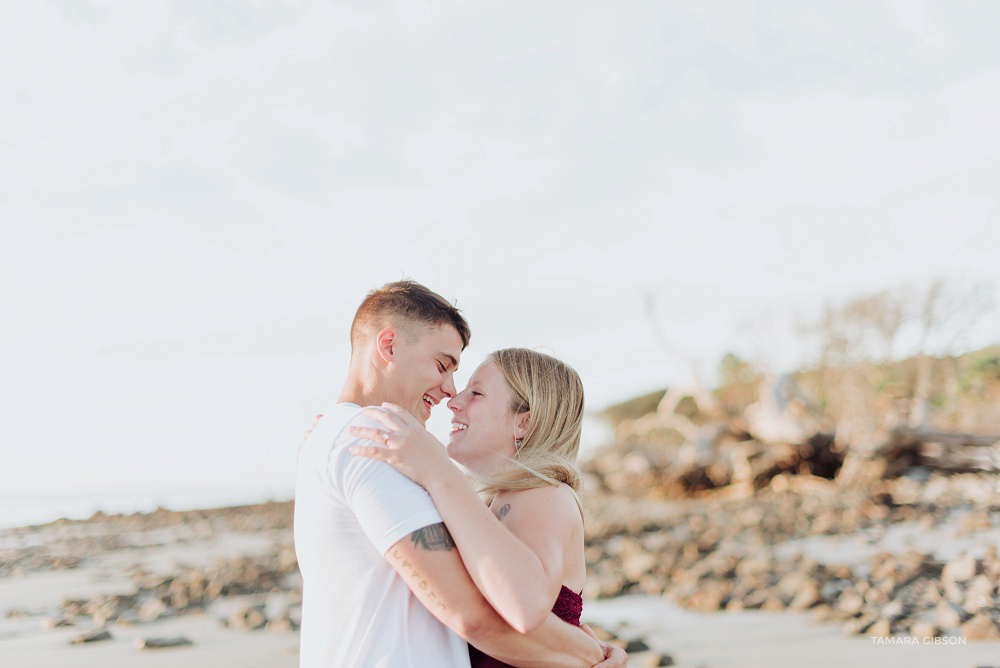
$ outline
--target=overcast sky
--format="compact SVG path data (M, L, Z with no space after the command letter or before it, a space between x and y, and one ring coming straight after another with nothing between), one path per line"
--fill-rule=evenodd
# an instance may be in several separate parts
M461 385L489 350L514 345L541 346L580 370L592 409L685 379L684 364L657 345L643 313L643 294L655 295L655 317L676 347L711 371L726 349L791 361L794 344L761 324L838 299L939 275L1000 285L1000 4L993 2L484 2L237 1L25 2L0 4L0 180L3 418L0 422L0 495L246 487L291 491L300 432L338 394L347 366L350 317L368 289L405 276L425 283L462 306L474 330L458 376ZM1000 319L991 313L969 337L970 346L1000 341ZM450 414L441 406L431 423L442 436Z

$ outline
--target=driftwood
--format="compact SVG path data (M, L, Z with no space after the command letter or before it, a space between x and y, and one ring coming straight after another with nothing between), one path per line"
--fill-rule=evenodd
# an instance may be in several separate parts
M972 472L1000 472L1000 435L988 435L906 428L900 428L892 432L887 442L876 453L888 460L885 477L892 477L913 466L921 466L955 473Z

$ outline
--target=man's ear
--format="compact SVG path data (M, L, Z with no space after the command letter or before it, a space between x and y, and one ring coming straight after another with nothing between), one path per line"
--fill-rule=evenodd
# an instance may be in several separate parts
M397 335L397 331L391 327L386 327L377 333L375 344L375 350L378 357L386 364L390 363L394 358L394 349Z
M530 411L525 411L516 415L515 438L518 439L523 439L527 432L530 419Z

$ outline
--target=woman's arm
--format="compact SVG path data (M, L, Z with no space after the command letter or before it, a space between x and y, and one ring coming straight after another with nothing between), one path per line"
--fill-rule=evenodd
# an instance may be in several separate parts
M386 405L390 413L366 409L368 415L382 422L391 432L359 428L352 433L385 444L352 448L352 453L385 461L427 489L450 532L471 577L486 599L511 626L523 633L529 632L542 623L557 598L562 582L565 546L580 518L575 502L564 491L555 486L507 493L504 502L509 505L505 527L473 490L465 477L447 456L445 448L403 409Z
M574 503L568 514L558 488L550 487L506 493L501 506L506 516L502 523L471 488L459 471L457 476L444 476L431 482L427 489L452 534L461 555L474 581L486 598L513 628L526 633L537 627L551 610L561 588L564 568L565 543L571 532L566 529L580 520Z

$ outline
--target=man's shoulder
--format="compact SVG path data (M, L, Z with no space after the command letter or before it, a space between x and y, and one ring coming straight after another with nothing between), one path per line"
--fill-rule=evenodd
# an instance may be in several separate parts
M335 421L329 425L330 429L327 433L326 442L329 449L330 465L336 467L345 467L358 472L385 467L392 468L377 460L353 455L349 453L349 447L356 445L371 445L371 441L351 433L349 427L364 427L384 430L385 426L363 412L365 408L373 408L384 411L381 407L364 407L353 404L337 404L334 408L336 412Z
M384 430L385 426L377 420L367 415L363 412L366 409L372 409L387 413L389 412L380 406L370 406L362 407L351 404L353 411L345 414L346 421L344 423L345 431L342 433L349 434L345 427L369 427Z
M325 427L322 431L326 433L327 438L331 436L338 440L351 437L346 428L354 426L384 428L380 423L364 414L364 408L375 408L379 410L385 410L380 407L366 407L351 403L336 403L323 413L323 417L314 432L321 427Z

